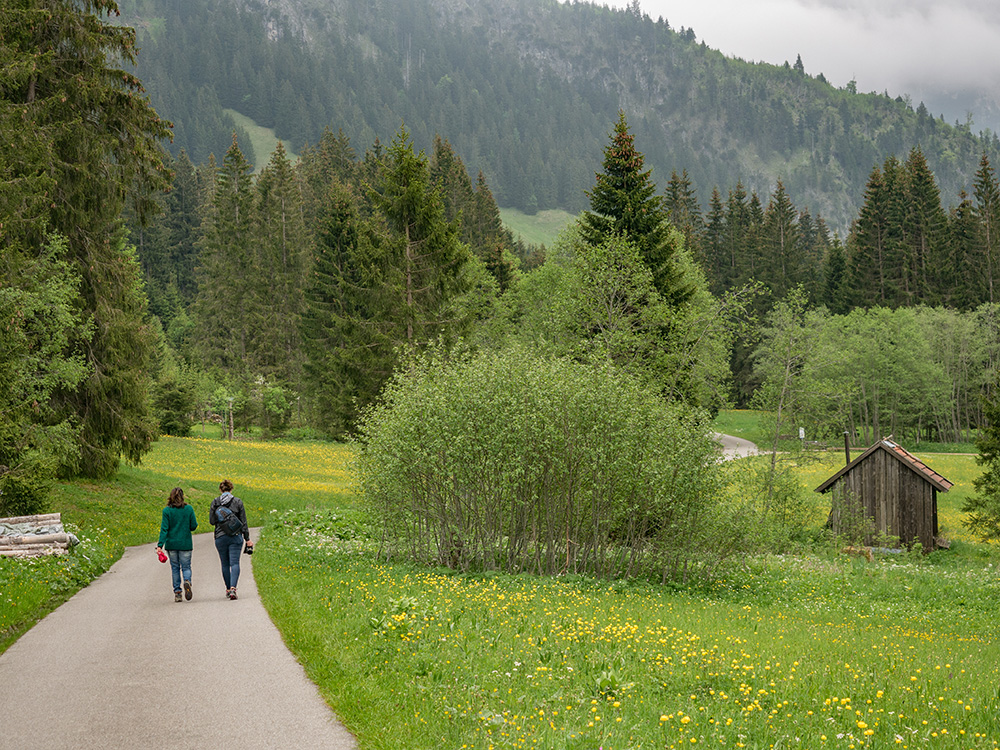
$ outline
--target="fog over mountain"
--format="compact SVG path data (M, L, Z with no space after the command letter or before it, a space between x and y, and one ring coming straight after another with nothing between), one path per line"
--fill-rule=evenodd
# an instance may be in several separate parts
M944 115L946 121L965 123L971 114L974 130L1000 131L1000 30L1000 4L987 0L815 0L765 0L753 4L738 0L639 0L642 11L654 19L663 16L674 29L691 28L707 45L728 55L776 64L793 63L800 54L808 74L823 74L832 84L843 87L855 79L859 91L909 97L915 107L921 100L935 116ZM615 8L632 4L626 0L608 3Z

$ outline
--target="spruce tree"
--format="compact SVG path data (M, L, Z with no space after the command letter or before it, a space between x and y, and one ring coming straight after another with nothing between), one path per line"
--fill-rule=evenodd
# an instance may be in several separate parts
M889 190L882 170L876 165L869 177L860 214L848 238L848 280L850 303L852 307L864 307L890 304L896 300L896 288L891 271L892 232L889 205Z
M976 252L981 230L972 201L965 192L960 191L960 204L953 208L949 217L945 251L941 259L941 266L937 277L940 288L939 300L949 307L968 310L974 309L982 301L983 278L977 266Z
M752 220L747 201L747 192L740 181L728 194L725 209L725 234L724 243L727 272L725 276L727 289L742 285L752 277L753 271L752 245L753 233Z
M686 247L697 261L704 266L706 256L700 242L704 227L701 211L696 192L685 168L679 176L674 170L665 190L664 204L668 221L683 234Z
M904 279L904 293L908 304L937 304L941 299L942 283L938 276L946 267L945 248L947 217L942 207L939 189L921 148L912 149L904 166L907 206L904 223L904 246L906 250L906 273Z
M985 293L983 301L993 303L997 298L994 289L1000 269L1000 190L995 173L986 154L983 153L974 182L975 210L980 229L977 247L976 274L980 275L985 285Z
M484 175L481 170L476 179L474 208L467 222L470 234L470 245L473 250L479 246L489 246L491 242L503 240L510 242L510 232L504 228L498 207Z
M245 377L255 370L253 337L254 333L248 302L254 301L253 270L257 264L256 229L257 218L251 166L245 159L234 134L232 143L215 175L215 182L211 189L210 203L206 206L197 272L199 288L194 310L199 336L197 344L198 355L206 366L217 366L240 377Z
M361 409L373 402L382 386L392 373L395 362L395 349L405 338L402 319L397 316L399 301L392 296L392 290L399 288L399 269L391 266L373 231L361 217L357 200L350 188L334 180L324 201L325 209L320 225L305 297L305 306L300 327L305 357L304 371L307 390L312 398L321 428L331 436L340 437L352 431Z
M821 302L824 295L824 274L831 243L829 231L821 216L812 217L808 209L803 209L799 212L798 223L799 232L798 253L801 259L800 264L801 273L800 282L813 304Z
M71 418L59 419L51 396L60 389L74 389L87 375L87 367L82 357L71 353L70 342L73 337L86 337L86 327L80 318L77 302L80 279L72 273L69 264L58 259L63 253L64 239L53 237L47 246L29 251L7 244L3 250L3 261L0 265L0 320L5 321L0 342L0 457L0 517L44 513L50 487L54 481L56 467L73 453L76 429Z
M762 256L763 252L762 243L765 210L756 191L752 191L747 202L747 214L748 222L744 253L747 263L748 279L756 279L762 266Z
M399 319L405 322L405 344L418 345L439 337L447 339L462 333L468 321L456 316L451 304L455 297L468 290L468 280L464 272L470 251L460 240L458 223L446 221L444 206L439 190L432 184L428 162L423 152L414 153L409 134L403 127L388 150L372 197L389 231L385 243L393 248L391 261L400 274L400 286L397 290Z
M782 298L803 281L802 256L799 241L800 234L797 219L796 211L782 183L779 179L776 189L769 202L764 215L761 238L762 251L761 256L763 262L756 279L763 282L770 290L775 298Z
M474 211L475 193L467 170L459 155L454 150L449 142L435 134L429 168L432 182L439 191L443 202L446 221L460 223L462 240L470 245L475 253L477 249L471 243L470 231L466 228L466 221Z
M502 294L508 290L514 282L520 263L512 233L503 226L498 207L482 172L478 173L473 201L468 215L464 216L462 224L463 236L472 250L485 264L487 269L497 282L498 291Z
M147 397L150 374L146 366L152 347L141 284L134 256L124 242L121 215L129 201L141 221L155 209L154 197L167 183L168 173L161 160L160 141L169 136L169 128L150 107L139 80L127 69L136 63L135 30L105 20L119 12L115 0L25 0L0 7L0 218L6 242L39 249L53 231L67 240L60 252L81 280L76 312L95 321L94 337L68 341L69 350L86 358L91 375L76 388L66 386L52 394L58 418L79 420L79 461L66 468L94 476L107 476L115 470L121 456L134 463L147 451L156 432Z
M248 298L244 304L255 331L254 342L261 373L275 378L282 384L298 387L301 376L301 346L299 331L303 308L309 248L309 239L304 221L301 186L286 155L283 144L279 141L266 168L261 173L256 184L256 263L250 283L254 287L243 292Z
M314 226L318 224L325 208L324 201L328 192L335 181L345 184L354 184L357 171L357 158L348 138L341 129L336 133L326 127L321 136L318 144L303 149L296 170L301 179L304 202L305 221L308 226Z
M725 211L719 190L716 186L712 192L709 204L709 211L706 221L704 240L705 271L709 282L709 288L712 293L717 296L730 287L729 281L734 275L731 265L730 255L726 252Z
M197 290L197 282L195 271L198 251L196 245L200 223L198 181L195 167L183 149L173 163L174 173L171 189L165 200L165 221L170 257L178 291L185 303L190 304L194 300Z
M644 156L636 148L623 111L619 111L619 118L604 150L603 172L597 173L595 185L589 193L591 210L583 213L581 223L584 239L595 248L616 235L634 244L653 275L655 287L665 302L673 307L688 301L694 291L685 281L674 256L678 250L671 238L670 227L661 197L655 195L656 187L650 178L651 170L644 169Z
M850 310L850 304L847 298L845 289L847 281L847 261L843 246L839 239L835 238L830 247L823 270L823 288L820 300L834 315L846 315Z

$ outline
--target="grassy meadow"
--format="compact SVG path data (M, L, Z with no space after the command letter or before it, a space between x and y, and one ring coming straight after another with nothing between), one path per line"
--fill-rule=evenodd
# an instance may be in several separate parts
M139 468L126 468L112 482L61 484L54 506L86 541L65 559L0 564L0 650L59 596L86 582L82 569L74 581L58 583L84 554L110 561L124 545L155 541L160 511L171 486L181 485L203 519L221 477L232 478L254 524L265 526L253 563L261 597L289 647L363 748L526 748L585 749L725 747L768 748L993 748L1000 742L1000 629L994 616L1000 595L1000 554L961 535L961 503L977 470L971 456L917 454L957 485L939 498L941 522L954 545L926 556L904 553L878 556L873 564L817 543L798 554L751 558L718 580L685 587L561 577L473 575L380 562L351 486L351 452L342 446L314 443L236 443L198 439L163 439ZM842 460L841 453L799 457L795 472L818 519L825 518L824 498L811 492ZM723 413L719 427L728 419L752 423L752 416Z
M272 154L276 150L279 139L275 135L273 129L260 126L252 119L233 109L223 109L224 112L232 117L236 125L245 129L249 136L258 163L253 165L255 172L259 173L268 163ZM298 159L298 154L290 150L289 143L283 143L288 160L294 164Z
M533 215L525 214L517 209L507 208L501 210L501 218L504 225L527 244L552 246L560 232L575 220L576 216L561 210L555 209L542 210Z

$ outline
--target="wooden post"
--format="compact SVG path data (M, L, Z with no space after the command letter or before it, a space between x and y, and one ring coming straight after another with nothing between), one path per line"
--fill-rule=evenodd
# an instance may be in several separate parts
M844 443L846 462L849 465L851 461L850 452L850 447L849 432L844 430Z

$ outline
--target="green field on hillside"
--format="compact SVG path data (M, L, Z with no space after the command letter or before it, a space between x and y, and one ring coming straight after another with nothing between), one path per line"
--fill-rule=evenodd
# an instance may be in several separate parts
M503 224L527 244L551 246L555 241L561 231L574 221L577 216L558 209L540 211L533 215L529 215L512 208L500 208Z
M275 135L272 129L260 126L253 120L232 109L223 109L224 112L232 117L237 126L244 128L249 134L256 158L258 163L253 165L256 172L260 172L270 159L271 155L276 148L279 140ZM299 156L291 150L288 143L283 143L288 158L291 163L297 162Z

